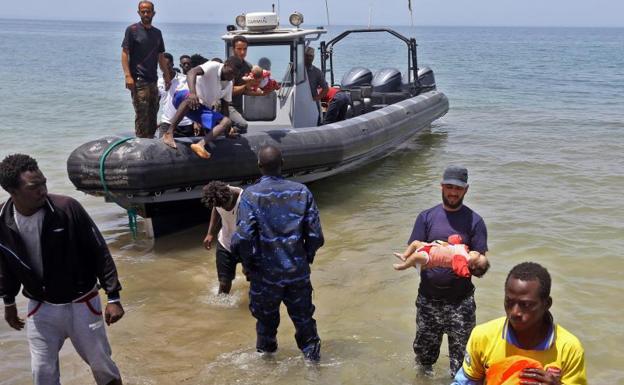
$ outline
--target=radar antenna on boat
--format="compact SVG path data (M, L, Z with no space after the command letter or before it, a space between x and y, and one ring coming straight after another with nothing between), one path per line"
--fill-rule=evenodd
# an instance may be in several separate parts
M325 0L326 13L327 21L327 25L329 28L330 24L330 17L329 13L328 0Z

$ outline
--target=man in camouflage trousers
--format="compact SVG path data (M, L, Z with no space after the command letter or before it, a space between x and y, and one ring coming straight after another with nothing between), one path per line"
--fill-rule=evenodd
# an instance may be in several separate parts
M420 273L420 283L416 302L417 314L416 319L417 331L413 346L417 363L424 374L433 375L433 364L438 360L443 334L447 334L449 347L450 373L452 377L461 368L467 341L476 322L475 312L474 289L471 278L459 277L449 268L436 267L429 269L422 269ZM417 218L408 245L415 240L426 242L448 239L449 235L458 234L469 248L482 254L487 253L487 231L483 219L475 212L463 204L463 199L468 189L468 173L466 168L458 166L447 166L441 183L442 203L420 213Z
M149 1L141 1L138 6L138 13L142 21L127 27L122 45L121 62L125 77L126 88L131 91L132 98L135 111L135 135L140 138L153 138L157 128L157 115L159 107L159 93L157 85L157 64L159 64L162 71L166 89L169 89L172 78L167 68L167 61L164 55L165 49L161 31L151 24L155 12L153 3Z

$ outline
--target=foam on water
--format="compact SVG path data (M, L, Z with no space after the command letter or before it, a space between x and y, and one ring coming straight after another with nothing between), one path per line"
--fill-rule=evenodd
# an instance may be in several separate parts
M210 294L205 295L199 300L203 303L207 305L213 306L217 308L234 308L239 306L243 295L243 291L239 290L234 290L229 294L218 294L218 286L216 286L211 290Z

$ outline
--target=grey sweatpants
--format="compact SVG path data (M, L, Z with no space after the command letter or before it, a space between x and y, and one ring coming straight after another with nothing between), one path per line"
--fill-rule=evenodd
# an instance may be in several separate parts
M97 385L104 385L116 379L120 379L120 372L111 357L111 349L107 339L99 295L85 302L72 303L56 305L30 300L28 306L27 333L30 348L33 379L35 385L60 385L59 352L66 339L69 338L78 354L90 366Z

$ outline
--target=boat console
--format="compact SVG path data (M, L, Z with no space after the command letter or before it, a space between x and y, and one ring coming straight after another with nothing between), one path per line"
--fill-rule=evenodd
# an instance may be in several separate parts
M271 72L272 76L280 82L282 88L268 96L243 96L242 114L250 124L251 130L266 129L272 125L290 126L294 128L314 126L322 120L323 109L312 99L303 58L304 49L328 32L320 27L315 29L302 29L303 15L295 12L288 18L294 28L280 28L278 15L271 12L255 12L236 16L237 26L228 26L228 33L221 38L225 41L225 53L227 57L233 55L232 39L236 36L245 36L249 43L246 60L252 65L256 64ZM384 107L436 88L432 71L420 73L417 69L416 44L415 39L409 39L393 30L384 29L358 29L345 31L330 41L320 43L321 70L330 77L329 84L348 93L351 100L346 117L358 116ZM354 67L343 76L340 83L335 82L333 54L337 43L353 33L377 33L385 32L403 41L408 47L408 72L405 77L397 68L382 68L374 73L366 67Z

